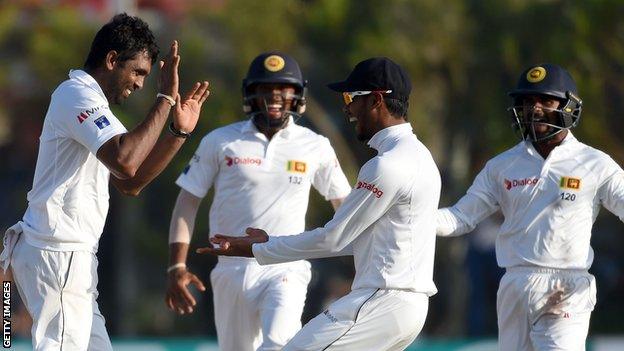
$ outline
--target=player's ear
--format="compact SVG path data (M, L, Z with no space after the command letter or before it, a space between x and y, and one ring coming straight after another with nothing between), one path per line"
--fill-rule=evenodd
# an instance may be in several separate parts
M371 109L375 109L380 108L383 103L383 96L381 92L373 92L370 96L368 103L370 104Z
M107 54L105 58L104 66L105 66L107 70L112 70L118 62L118 57L119 57L118 53L114 50L110 50Z

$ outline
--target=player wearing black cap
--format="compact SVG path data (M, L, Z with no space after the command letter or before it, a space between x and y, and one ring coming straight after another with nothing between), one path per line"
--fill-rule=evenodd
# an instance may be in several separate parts
M254 257L262 265L353 253L356 272L351 292L334 303L303 327L283 349L288 351L315 350L402 350L409 346L422 329L427 314L429 297L437 292L432 278L435 246L435 222L431 220L436 213L440 191L440 175L430 153L412 132L412 127L407 121L407 103L411 88L407 73L389 58L372 58L359 63L345 81L328 85L334 90L343 94L345 102L344 110L349 119L356 122L356 130L360 140L368 140L368 144L379 153L361 168L356 185L330 222L323 227L293 235L283 236L269 235L262 229L248 229L246 237L217 236L212 242L220 244L220 249L206 248L198 251L221 255Z
M497 307L500 350L532 351L537 350L584 350L591 312L596 302L595 278L587 272L592 263L594 253L590 245L591 229L601 205L624 220L624 170L607 155L578 141L569 130L579 123L582 103L571 75L562 67L551 64L539 64L526 69L521 75L516 88L509 93L515 103L510 109L514 128L523 140L517 145L490 160L463 197L452 207L441 209L438 213L438 236L460 235L472 231L478 223L499 209L504 217L496 242L497 263L507 271L501 280L497 296Z
M182 314L193 312L195 301L186 286L191 283L203 291L203 284L197 277L186 269L185 261L197 211L201 200L212 186L215 190L210 211L210 235L221 233L233 233L243 235L246 228L252 226L265 227L274 232L284 234L304 230L310 187L311 185L336 208L351 189L328 139L296 124L295 120L305 111L305 82L296 61L285 53L269 52L260 55L253 60L242 85L243 109L249 119L220 128L205 136L191 161L176 182L182 188L173 212L170 230L170 263L168 278L167 303L170 309ZM242 258L222 258L211 274L217 334L220 349L226 351L280 350L284 345L301 327L301 316L311 275L310 265L306 260L280 265L260 266L253 260Z

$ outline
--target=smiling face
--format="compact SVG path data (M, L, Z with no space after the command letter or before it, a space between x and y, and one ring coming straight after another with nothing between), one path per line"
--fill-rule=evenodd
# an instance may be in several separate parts
M373 108L375 104L376 93L366 95L362 95L353 97L352 102L344 106L343 111L346 115L350 123L351 122L356 122L355 129L358 140L363 141L367 141L379 130L378 123L378 115Z
M102 84L102 88L109 102L113 104L120 104L129 97L131 93L142 88L144 83L145 78L150 74L152 61L146 51L135 55L132 59L124 61L116 61L116 55L109 53L110 58L107 62L107 76L106 83Z
M267 84L258 84L255 88L255 103L259 108L259 110L264 112L271 122L284 118L284 111L292 111L293 99L295 96L295 87L287 84L279 84L269 83Z
M554 127L560 124L559 117L559 112L556 111L560 106L560 101L556 98L544 95L526 95L521 98L523 121L530 128L531 124L537 138L544 138L553 133L558 128Z
M251 87L253 94L250 98L252 99L253 110L256 111L254 115L254 122L259 129L266 131L271 135L286 126L289 117L292 113L296 99L301 98L296 95L296 89L293 85L281 83L262 83Z

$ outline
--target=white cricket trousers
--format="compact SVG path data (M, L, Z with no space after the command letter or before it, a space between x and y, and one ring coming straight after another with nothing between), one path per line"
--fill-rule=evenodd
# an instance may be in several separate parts
M290 341L282 350L287 351L317 351L321 350L368 351L404 350L414 341L422 329L427 315L429 299L426 294L390 289L357 289L333 303L328 308L305 325Z
M596 287L594 277L585 270L567 270L526 267L510 267L500 281L497 299L497 306L499 337L499 351L584 351L591 313L596 303Z
M22 234L15 246L11 260L11 266L15 282L21 297L33 321L32 332L33 349L39 351L57 350L74 351L87 350L91 351L112 350L112 346L105 327L105 321L98 308L97 301L97 259L94 254L84 251L50 251L37 248L28 244Z
M219 257L219 262L210 274L214 300L215 321L219 349L223 351L260 351L280 350L301 327L301 317L311 276L310 262L300 261L282 264L261 266L253 259Z

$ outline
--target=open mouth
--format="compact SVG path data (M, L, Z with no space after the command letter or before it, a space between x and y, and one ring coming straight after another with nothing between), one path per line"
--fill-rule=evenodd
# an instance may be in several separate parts
M267 110L269 114L273 115L277 115L281 116L282 112L283 105L281 104L271 104L267 105Z
M126 89L124 92L124 97L127 97L125 98L129 97L132 92L130 89Z

